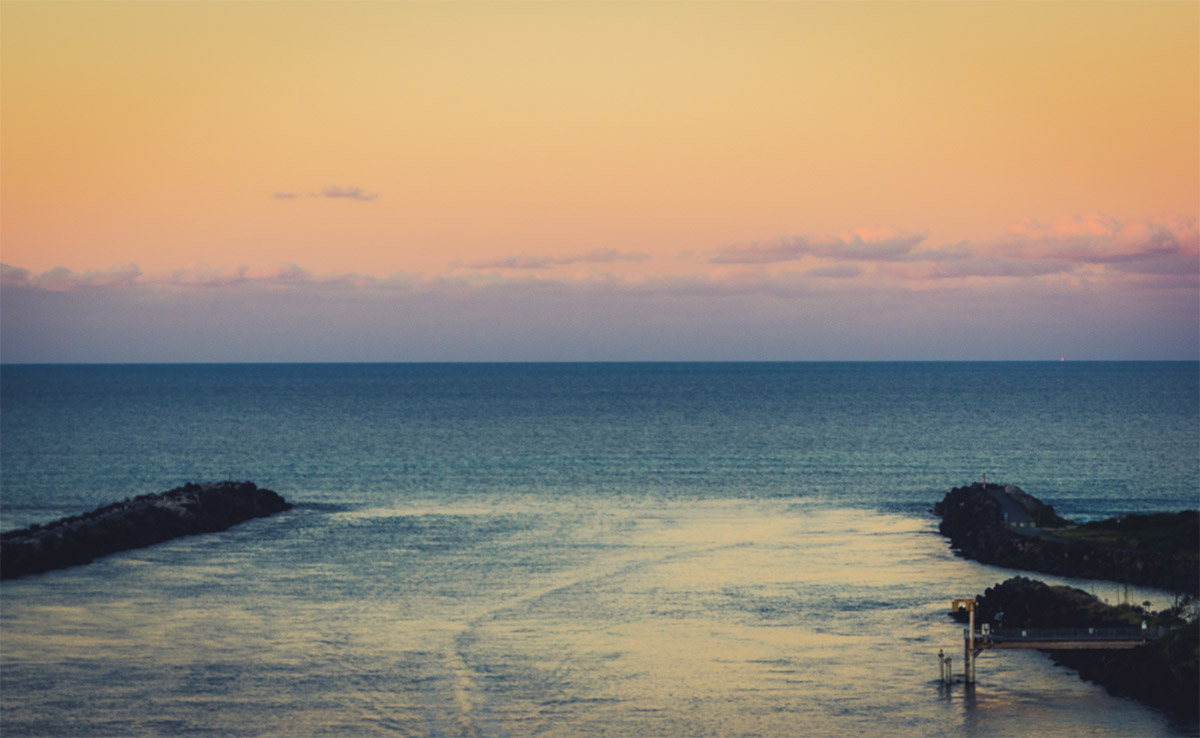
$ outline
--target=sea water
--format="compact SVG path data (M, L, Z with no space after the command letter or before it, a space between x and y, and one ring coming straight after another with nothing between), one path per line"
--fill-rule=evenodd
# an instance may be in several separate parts
M945 617L950 598L976 594L1017 572L955 558L928 510L949 488L981 479L1017 484L1075 520L1196 506L1200 487L1200 365L1194 362L1128 363L1009 363L0 366L0 529L12 529L191 481L246 479L277 491L297 506L288 513L0 585L0 733L8 735L822 736L1193 735L1197 724L1109 694L1035 652L984 653L975 689L939 684L936 652L943 648L962 669L962 628ZM1082 587L1107 600L1171 605L1173 593L1033 575Z

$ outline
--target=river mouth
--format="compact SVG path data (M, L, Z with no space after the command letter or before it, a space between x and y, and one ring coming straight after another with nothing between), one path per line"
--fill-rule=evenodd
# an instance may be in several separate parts
M119 554L91 565L4 583L1 697L7 735L203 734L554 735L1013 735L1035 730L1044 735L1168 735L1192 730L1155 711L1111 697L1036 653L981 657L975 690L938 685L937 650L961 656L961 627L944 616L952 597L978 593L1013 573L956 558L937 534L935 518L769 500L505 499L498 496L462 501L436 498L392 506L305 507L219 533ZM1049 578L1082 587L1102 597L1165 601L1163 593Z

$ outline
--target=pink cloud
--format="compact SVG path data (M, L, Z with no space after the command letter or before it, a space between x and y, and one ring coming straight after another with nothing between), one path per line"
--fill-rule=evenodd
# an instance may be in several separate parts
M1200 257L1200 240L1196 218L1188 216L1122 222L1100 213L1058 219L1052 226L1044 226L1036 221L1025 221L1010 228L1009 237L986 248L992 256L1020 261L1031 260L1053 260L1078 265L1111 265L1116 271L1154 274L1177 270Z
M565 255L521 255L460 265L440 276L400 274L384 277L347 273L316 275L294 263L201 265L148 275L132 263L76 273L62 266L37 275L17 266L3 265L0 277L4 286L48 291L136 287L181 290L232 288L301 294L381 294L399 291L431 295L507 289L524 294L556 289L586 290L599 293L682 295L766 294L778 297L809 295L817 291L853 291L949 289L964 279L977 286L988 280L996 284L1027 282L1067 285L1085 280L1094 285L1197 290L1200 271L1200 237L1195 216L1120 221L1098 214L1060 219L1048 227L1027 220L996 240L926 246L922 235L889 228L858 229L835 236L797 236L697 253L692 274L673 272L677 264L631 274L598 274L599 270L551 271L554 267L649 261L649 255L606 248ZM787 266L804 258L803 267Z
M1122 224L1117 220L1098 211L1077 216L1063 216L1050 225L1044 225L1035 219L1027 219L1011 226L1008 230L1010 234L1038 240L1075 238L1081 236L1112 236L1121 230Z

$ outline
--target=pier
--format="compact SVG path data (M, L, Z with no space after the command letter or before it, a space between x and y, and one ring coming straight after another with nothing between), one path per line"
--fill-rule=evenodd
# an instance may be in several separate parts
M994 628L984 623L978 631L975 625L975 599L954 599L951 604L951 612L965 610L968 614L968 626L964 631L964 671L958 674L952 672L952 659L939 650L940 680L949 685L955 677L962 677L965 684L975 684L975 665L978 656L985 650L1110 650L1135 648L1159 636L1158 629L1152 631L1144 624L1140 627L1032 628Z

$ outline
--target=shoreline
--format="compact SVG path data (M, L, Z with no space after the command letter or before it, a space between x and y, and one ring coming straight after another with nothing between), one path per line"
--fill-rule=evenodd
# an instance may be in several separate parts
M1073 669L1081 679L1097 684L1113 695L1129 697L1194 721L1200 721L1200 624L1197 620L1196 601L1187 597L1172 607L1153 612L1133 604L1107 605L1085 591L1067 586L1052 586L1040 581L1018 576L992 586L976 599L977 624L1002 622L1004 628L1117 628L1142 627L1149 635L1145 644L1126 650L1043 650L1055 663ZM952 613L957 621L966 622L965 613Z
M976 599L978 622L1021 628L1147 627L1159 636L1142 645L1125 651L1044 650L1058 664L1074 669L1080 678L1103 687L1111 694L1126 696L1193 720L1200 720L1200 624L1196 595L1200 584L1200 559L1196 555L1196 512L1133 516L1077 525L1057 515L1053 508L1013 485L977 483L951 490L932 511L943 518L938 529L959 556L996 566L1066 577L1154 587L1177 593L1174 606L1154 612L1132 604L1108 605L1085 591L1066 586L1053 586L1018 575L988 589Z

